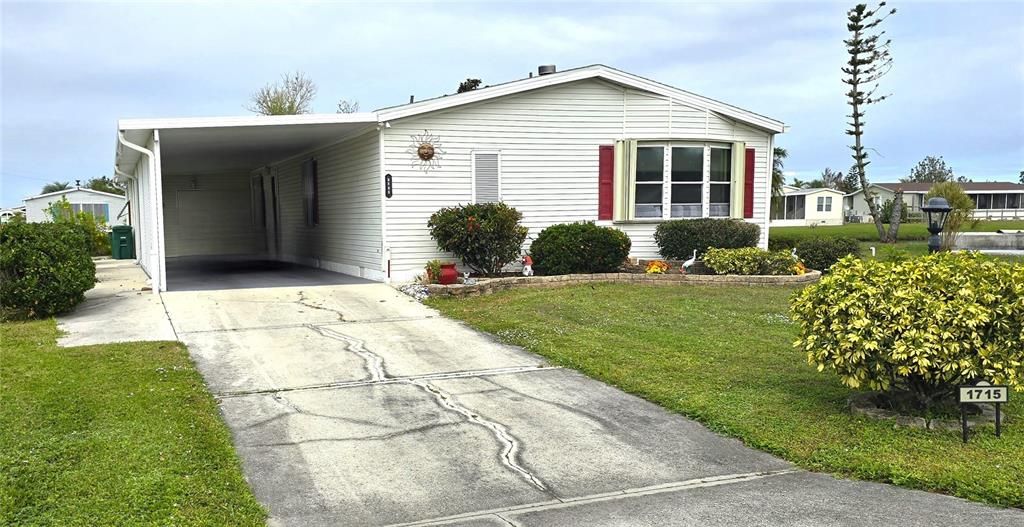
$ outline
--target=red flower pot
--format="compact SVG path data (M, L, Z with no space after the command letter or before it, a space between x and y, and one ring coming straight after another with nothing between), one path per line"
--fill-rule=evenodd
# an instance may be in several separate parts
M456 264L452 263L448 264L442 264L440 275L438 278L438 282L442 285L447 285L456 284L458 277L458 272L456 269Z

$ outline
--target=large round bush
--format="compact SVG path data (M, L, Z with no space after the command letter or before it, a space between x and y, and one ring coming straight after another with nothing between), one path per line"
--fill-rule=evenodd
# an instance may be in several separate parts
M482 204L470 204L440 209L431 216L428 222L428 227L439 248L452 253L477 273L492 275L497 273L507 264L517 259L528 231L526 227L519 225L522 215L517 210L502 203L484 203Z
M850 255L858 256L860 252L860 246L858 241L851 238L837 237L808 238L797 243L795 247L799 258L807 268L825 272L843 257Z
M543 230L531 244L530 253L534 263L534 270L539 274L551 275L577 273L597 273L616 272L628 256L632 243L626 234L615 228L598 226L591 222L576 223L553 225Z
M925 409L952 396L957 385L983 379L1024 391L1024 281L1024 265L986 259L974 253L941 253L894 263L846 257L833 266L829 275L795 295L791 309L794 320L799 324L799 337L794 346L806 353L809 364L835 372L846 386L886 391L904 391L912 394L916 406Z
M93 287L95 280L95 266L90 256L90 243L82 229L74 225L47 223L18 223L5 224L0 229L0 306L4 317L15 318L48 316L67 311L79 303L84 297L84 292Z
M701 255L709 248L731 248L756 247L759 239L759 229L757 225L739 220L702 218L690 220L674 220L661 223L656 229L654 237L659 247L659 252L664 258L680 260L689 259L696 249Z

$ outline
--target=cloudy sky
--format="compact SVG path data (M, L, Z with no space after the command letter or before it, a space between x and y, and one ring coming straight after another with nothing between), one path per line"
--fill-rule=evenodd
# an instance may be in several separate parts
M791 128L777 142L789 150L788 172L809 180L828 167L845 171L851 162L843 129L845 108L839 68L844 59L845 13L851 2L609 2L605 3L445 2L428 3L174 2L17 2L2 0L2 141L0 205L13 206L49 181L84 179L111 173L117 118L240 115L251 92L287 71L302 70L319 84L316 112L333 112L339 98L357 100L364 111L450 92L466 77L479 77L487 84L522 78L539 64L554 63L563 69L600 62L782 120ZM872 180L896 180L925 155L942 155L958 174L978 180L1016 180L1024 165L1024 0L997 2L891 2L900 12L885 23L893 42L894 70L882 83L893 98L869 110L866 143L876 151Z

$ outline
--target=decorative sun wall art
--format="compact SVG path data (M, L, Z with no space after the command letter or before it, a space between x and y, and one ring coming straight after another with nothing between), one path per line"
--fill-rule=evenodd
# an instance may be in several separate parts
M440 138L426 130L421 134L411 134L412 143L407 152L412 158L412 167L421 169L425 172L440 167L440 162L445 152L441 147Z

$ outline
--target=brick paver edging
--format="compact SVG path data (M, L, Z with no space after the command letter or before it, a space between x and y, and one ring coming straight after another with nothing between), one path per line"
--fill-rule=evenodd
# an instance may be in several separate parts
M449 285L431 284L427 286L429 296L471 296L484 295L507 289L525 287L532 288L555 287L580 283L600 282L605 283L632 283L661 285L694 284L768 285L807 284L817 282L821 276L821 272L812 270L802 275L726 275L607 273L546 276L492 278L479 279L477 283L471 285L457 284Z

